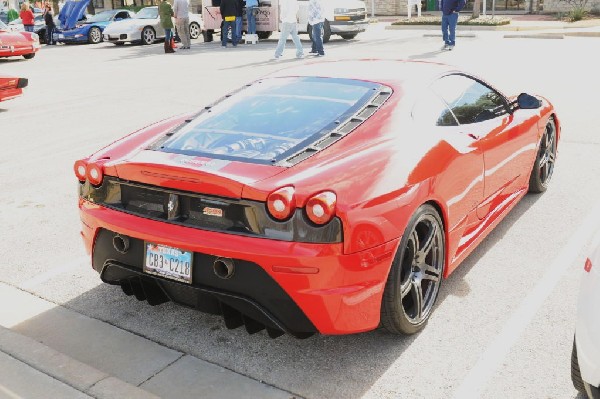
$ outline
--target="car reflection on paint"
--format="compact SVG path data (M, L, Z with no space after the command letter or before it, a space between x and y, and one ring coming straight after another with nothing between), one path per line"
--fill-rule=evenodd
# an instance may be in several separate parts
M362 60L313 63L280 71L245 86L191 114L175 117L138 131L75 163L75 173L79 181L79 204L84 244L102 281L120 286L126 294L156 305L169 300L223 317L228 328L243 327L251 334L265 329L272 338L287 332L301 339L314 334L350 334L382 327L395 334L414 334L425 326L432 313L442 280L450 274L527 193L545 192L553 174L561 124L552 104L542 97L525 94L509 98L475 75L438 64L421 62Z

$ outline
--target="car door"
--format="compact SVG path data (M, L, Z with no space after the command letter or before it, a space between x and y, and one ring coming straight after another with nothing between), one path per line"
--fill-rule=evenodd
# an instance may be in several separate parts
M523 187L523 182L528 176L529 163L532 158L530 151L535 151L535 145L532 148L527 132L520 122L516 121L513 114L509 110L508 102L504 96L486 84L469 76L461 74L452 74L444 77L435 82L433 89L446 102L459 123L461 131L476 140L476 145L483 153L485 171L484 176L484 199L478 208L477 213L480 218L485 218L492 210L500 210L512 200L516 192Z
M426 170L430 176L435 176L431 184L434 195L445 203L447 211L448 233L450 237L448 250L451 257L457 256L470 245L471 238L462 239L480 223L476 211L483 199L484 185L484 163L483 152L480 147L477 139L465 134L452 112L439 96L427 88L420 96L412 110L412 117L416 124L414 141L427 142L426 147L431 149L423 159L426 165L419 165L415 170ZM417 181L425 179L412 177Z

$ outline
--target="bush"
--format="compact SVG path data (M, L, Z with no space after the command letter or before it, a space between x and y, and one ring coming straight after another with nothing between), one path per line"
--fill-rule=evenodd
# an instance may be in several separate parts
M570 22L574 22L582 20L588 13L587 11L582 8L576 7L569 12L568 17L567 17Z

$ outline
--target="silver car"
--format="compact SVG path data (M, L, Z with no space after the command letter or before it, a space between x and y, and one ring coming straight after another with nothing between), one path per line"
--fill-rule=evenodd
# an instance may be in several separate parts
M143 44L151 44L165 37L165 32L161 25L157 6L142 8L133 18L114 22L107 26L103 32L103 37L104 41L113 43L117 45L122 45L127 42L140 42ZM190 27L190 37L194 39L198 38L202 32L203 26L201 16L193 13L189 13Z

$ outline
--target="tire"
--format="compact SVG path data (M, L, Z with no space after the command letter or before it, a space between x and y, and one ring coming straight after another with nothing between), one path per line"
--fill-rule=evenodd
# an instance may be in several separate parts
M115 42L113 43L117 46L122 46L126 43L122 42Z
M328 42L329 42L331 35L331 30L329 21L326 18L323 25L323 42L324 44Z
M154 43L156 39L156 35L154 29L150 27L145 27L142 32L141 36L141 40L142 44L147 45L153 44Z
M40 45L41 44L47 44L48 42L46 39L46 30L44 29L42 29L35 33L39 36Z
M546 190L553 174L556 157L556 126L553 118L551 116L546 125L545 131L541 139L538 151L530 177L529 184L529 193L542 193Z
M573 385L577 391L582 392L580 393L585 393L584 383L582 379L578 362L575 338L573 342L571 361L571 378Z
M354 39L357 35L357 33L354 33L350 34L340 34L341 37L346 40L350 40Z
M445 265L445 235L442 221L436 209L431 205L423 204L411 217L404 232L392 264L385 287L381 307L381 323L390 333L407 335L413 334L423 329L431 314L440 289Z
M258 38L261 40L265 40L269 38L271 36L272 32L268 31L260 31L262 32L257 32Z
M99 27L93 26L95 27L91 27L88 33L88 43L92 44L96 44L101 42L102 40L102 33Z
M27 54L23 55L24 58L28 60L31 59L33 59L35 57L35 53L29 53L31 54Z
M195 22L192 22L189 27L190 37L192 39L197 39L201 34L201 28L199 24Z
M600 399L600 391L599 387L595 387L584 381L583 381L580 370L575 339L574 339L571 358L571 378L573 385L577 391L581 393L585 397L589 399Z

